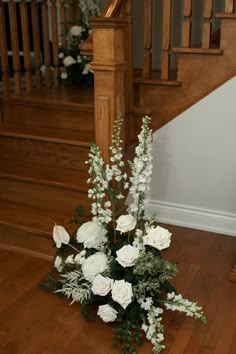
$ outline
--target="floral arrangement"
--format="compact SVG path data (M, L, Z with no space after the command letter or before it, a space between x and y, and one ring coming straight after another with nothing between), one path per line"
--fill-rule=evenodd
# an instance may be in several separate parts
M149 189L152 171L152 132L150 128L150 117L144 117L141 131L138 137L139 143L136 149L136 155L133 161L128 163L131 169L130 177L127 176L125 163L123 161L121 133L122 129L122 118L118 119L115 123L111 149L110 164L105 165L98 147L92 143L88 164L90 177L88 182L93 187L87 192L93 202L91 212L93 216L91 221L81 222L74 236L70 237L64 227L55 225L53 232L53 238L58 249L54 265L60 275L59 279L49 276L47 287L59 294L63 294L75 302L79 302L85 315L90 304L98 304L97 315L105 322L118 324L114 329L114 346L121 346L121 353L136 353L136 346L141 344L143 335L152 342L154 354L160 353L164 347L164 327L162 323L162 314L164 310L178 311L206 322L206 320L201 307L178 294L169 281L176 275L177 265L171 263L164 258L161 252L170 246L171 240L171 232L155 224L155 215L146 220L144 214L146 200L145 196ZM124 212L124 200L128 190L132 199L129 209Z
M81 54L79 46L81 42L87 39L89 35L91 30L89 26L88 21L89 16L98 16L100 13L99 5L99 1L95 0L91 1L89 7L86 0L80 0L79 4L81 12L81 18L73 23L69 23L65 24L65 28L62 36L65 40L66 45L65 49L60 42L59 51L59 57L61 60L61 74L60 76L63 83L72 84L79 86L93 86L93 72L91 68L90 64L92 57L85 56Z

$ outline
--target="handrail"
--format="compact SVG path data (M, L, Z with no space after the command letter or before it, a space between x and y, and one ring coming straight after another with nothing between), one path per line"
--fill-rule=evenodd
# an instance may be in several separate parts
M119 16L123 7L127 1L128 0L110 0L104 9L101 16L103 17L110 18Z
M101 17L106 18L110 18L117 17L119 16L127 1L128 0L110 0L102 12ZM93 36L92 31L86 41L82 42L79 47L82 55L92 56L93 54Z

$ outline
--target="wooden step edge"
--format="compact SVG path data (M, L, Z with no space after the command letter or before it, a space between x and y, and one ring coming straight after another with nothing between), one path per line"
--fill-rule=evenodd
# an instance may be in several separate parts
M25 139L50 142L56 143L69 145L73 145L90 148L91 144L91 142L86 142L84 141L71 139L70 141L67 137L67 139L52 137L50 137L44 136L39 133L39 135L34 135L33 133L29 134L31 133L26 134L26 133L15 132L8 130L7 131L7 127L3 130L1 126L0 135L0 136L13 137L24 139Z
M46 231L40 230L36 228L33 228L29 226L25 226L12 223L13 222L8 222L0 219L0 225L6 226L11 229L22 231L27 233L31 233L36 234L40 236L48 238L52 237L52 233Z
M0 242L0 249L5 249L3 250L11 251L15 253L23 254L29 256L30 256L48 261L53 261L54 257L46 254L28 249L19 247L9 244Z
M164 86L173 87L177 87L181 86L182 82L181 81L173 80L160 80L150 79L136 78L134 81L134 83L145 84L151 85Z
M172 48L172 51L176 53L189 54L196 54L213 55L222 55L224 50L216 48L192 48L174 47L176 48Z
M236 265L234 265L234 266L231 272L230 271L229 281L234 282L236 282Z
M236 19L236 13L216 13L214 17L218 19Z
M21 97L15 96L2 96L1 98L1 102L4 103L12 103L16 104L21 105L29 104L33 106L43 107L47 106L51 108L65 107L66 108L72 110L82 110L88 112L94 112L94 103L88 104L89 103L84 103L66 102L62 99L55 102L55 100L52 101L48 100L43 100L41 101L38 99L30 97L26 97L22 96Z
M33 184L39 184L53 187L62 189L75 191L87 193L88 188L87 186L89 185L84 185L80 183L80 186L67 183L40 178L32 177L28 176L24 176L17 174L14 175L9 173L4 172L0 172L0 178L6 178L19 181L32 183Z

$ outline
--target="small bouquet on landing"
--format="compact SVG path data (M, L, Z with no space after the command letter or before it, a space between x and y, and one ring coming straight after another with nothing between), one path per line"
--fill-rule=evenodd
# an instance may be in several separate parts
M91 69L90 63L92 59L92 57L85 56L81 55L79 45L82 41L87 39L89 35L90 30L87 24L80 20L78 23L70 27L69 25L66 26L64 35L67 44L65 48L60 45L59 52L59 57L62 61L61 74L61 78L62 82L84 87L93 85L93 72Z
M62 61L61 74L61 78L62 82L84 87L93 86L93 72L91 69L90 63L92 59L92 57L81 55L79 46L81 42L87 39L89 35L91 30L89 26L88 20L90 16L99 16L100 14L99 0L93 0L88 3L87 1L83 0L79 0L79 6L81 13L81 18L74 23L69 23L65 24L65 28L64 32L62 36L65 40L66 46L62 47L60 44L59 53L59 57Z
M85 314L90 304L98 304L97 315L106 323L117 323L114 329L113 346L121 346L121 353L136 353L136 345L141 345L143 333L153 346L153 353L160 353L164 347L164 327L162 323L162 314L165 309L175 311L183 312L188 316L201 319L205 324L206 320L201 307L177 294L170 282L177 272L177 265L171 263L164 258L161 251L169 247L171 240L171 233L167 230L154 224L155 214L148 220L144 219L145 195L148 191L152 172L152 132L150 128L150 117L144 117L141 131L138 137L139 143L136 149L136 156L133 161L129 163L131 171L129 178L125 171L125 165L122 159L122 145L121 134L122 118L118 119L115 124L112 142L110 164L105 166L98 147L92 144L88 162L90 178L87 183L94 185L87 193L93 201L91 210L93 217L91 221L82 223L74 237L70 237L64 227L55 225L53 232L53 237L58 249L54 264L60 276L58 280L49 276L49 287L57 293L65 295L74 302L79 302ZM123 209L126 192L129 191L132 201L127 213L119 215L119 211Z

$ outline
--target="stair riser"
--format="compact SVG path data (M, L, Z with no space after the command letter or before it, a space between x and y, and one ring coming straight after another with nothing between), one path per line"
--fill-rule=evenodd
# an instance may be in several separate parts
M5 126L23 125L27 125L39 127L55 127L58 129L69 129L87 131L95 130L94 116L94 112L90 109L84 110L76 108L70 107L47 105L16 103L13 101L10 103L4 102L2 106L2 120Z
M72 169L77 170L83 170L87 169L85 162L88 158L89 148L80 146L61 143L57 143L45 141L11 137L0 136L0 158L11 160L23 161L42 166L45 168L48 166L60 168Z
M1 248L8 249L13 251L31 255L35 256L39 258L51 260L55 255L55 247L54 249L53 244L52 236L48 235L47 237L40 236L31 232L30 233L22 231L16 228L3 225L0 224L0 242Z
M19 180L15 180L4 178L0 178L0 191L1 199L26 206L32 206L32 208L36 207L44 210L48 210L49 215L53 215L54 213L58 213L63 215L68 216L68 220L72 219L74 215L74 209L80 204L85 206L87 212L90 210L90 206L91 200L88 199L87 195L87 191L79 191L61 188L57 188L56 186L51 186L26 182ZM80 182L78 180L78 185Z

